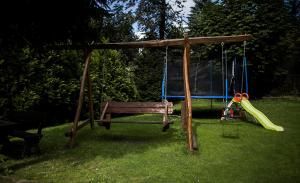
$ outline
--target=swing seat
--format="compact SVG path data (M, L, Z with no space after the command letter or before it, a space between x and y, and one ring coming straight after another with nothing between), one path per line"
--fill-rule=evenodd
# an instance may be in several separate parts
M163 131L165 131L169 128L169 124L171 123L168 119L168 115L173 113L173 103L171 102L105 102L102 106L102 114L99 121L98 120L100 126L104 126L106 129L110 129L110 124L113 123L121 123L126 124L124 123L145 124L163 124ZM111 118L112 114L162 114L163 118L162 122L154 121L112 121Z

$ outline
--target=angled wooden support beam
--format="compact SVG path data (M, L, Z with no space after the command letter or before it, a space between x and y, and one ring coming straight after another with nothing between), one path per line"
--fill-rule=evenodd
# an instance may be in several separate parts
M108 108L109 103L107 102L106 102L104 107L102 111L100 111L101 115L100 120L104 120L105 115Z
M89 66L90 62L90 58L91 56L92 50L88 50L86 54L85 55L85 61L83 73L81 80L80 89L80 94L79 96L77 108L74 121L71 130L71 134L69 142L69 146L71 147L73 146L75 137L77 133L78 128L78 124L80 117L80 115L82 107L84 96L84 91L85 83L87 76Z
M84 127L88 125L90 123L90 119L87 119L78 123L77 130L79 130Z
M190 44L187 33L186 35L185 33L184 53L183 58L183 69L184 83L185 103L185 116L184 120L186 120L187 129L187 133L188 149L191 151L195 150L193 149L192 124L192 105L190 87L189 69L190 57Z

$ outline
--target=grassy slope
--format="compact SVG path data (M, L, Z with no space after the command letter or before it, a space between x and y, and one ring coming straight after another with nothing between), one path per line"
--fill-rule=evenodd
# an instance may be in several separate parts
M199 118L193 120L197 133L200 151L193 153L187 152L185 141L180 128L179 117L172 117L176 122L167 133L161 132L161 125L126 125L114 124L110 132L97 126L95 130L85 128L78 134L76 147L68 150L64 146L68 141L63 135L69 128L69 124L45 129L41 145L43 153L40 157L32 157L21 160L13 160L6 162L14 168L14 177L36 180L40 182L190 182L294 182L300 182L300 125L298 121L300 117L300 102L283 100L279 101L264 100L253 102L253 105L262 111L277 125L281 125L286 129L283 133L265 130L261 126L250 123L240 123L239 130L240 139L222 137L222 130L233 130L234 126L222 126L217 118L209 118L211 113L207 112L207 116ZM194 116L201 114L198 109L203 108L202 102L194 102ZM131 120L138 118L154 118L147 116L127 117Z

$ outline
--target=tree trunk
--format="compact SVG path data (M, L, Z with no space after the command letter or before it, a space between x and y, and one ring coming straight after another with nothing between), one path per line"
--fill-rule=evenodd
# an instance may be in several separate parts
M166 21L166 0L161 0L160 5L160 15L159 30L159 37L161 40L165 38Z

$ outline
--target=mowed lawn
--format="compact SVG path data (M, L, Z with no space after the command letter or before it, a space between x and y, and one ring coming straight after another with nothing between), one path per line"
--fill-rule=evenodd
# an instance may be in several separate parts
M21 160L15 160L9 159L2 163L10 172L9 176L15 179L21 179L34 180L38 182L124 182L156 182L171 183L178 182L182 183L203 182L222 182L226 183L241 182L300 182L300 99L286 99L266 100L251 101L254 106L268 116L273 123L284 127L285 132L278 132L267 130L254 122L245 122L239 121L237 125L222 125L219 119L221 104L214 102L212 111L210 111L210 100L193 101L194 129L196 131L199 150L192 153L187 150L185 137L181 129L179 111L179 104L176 108L176 113L171 118L175 124L166 132L161 132L162 126L158 125L113 124L111 130L107 130L97 125L93 131L88 127L83 128L78 134L75 147L71 149L65 147L68 140L63 134L71 128L69 124L43 129L44 136L41 142L42 155L29 157ZM124 117L120 120L160 120L161 116L141 115L137 116ZM227 138L222 136L223 132L230 133L236 133L238 128L239 138Z

